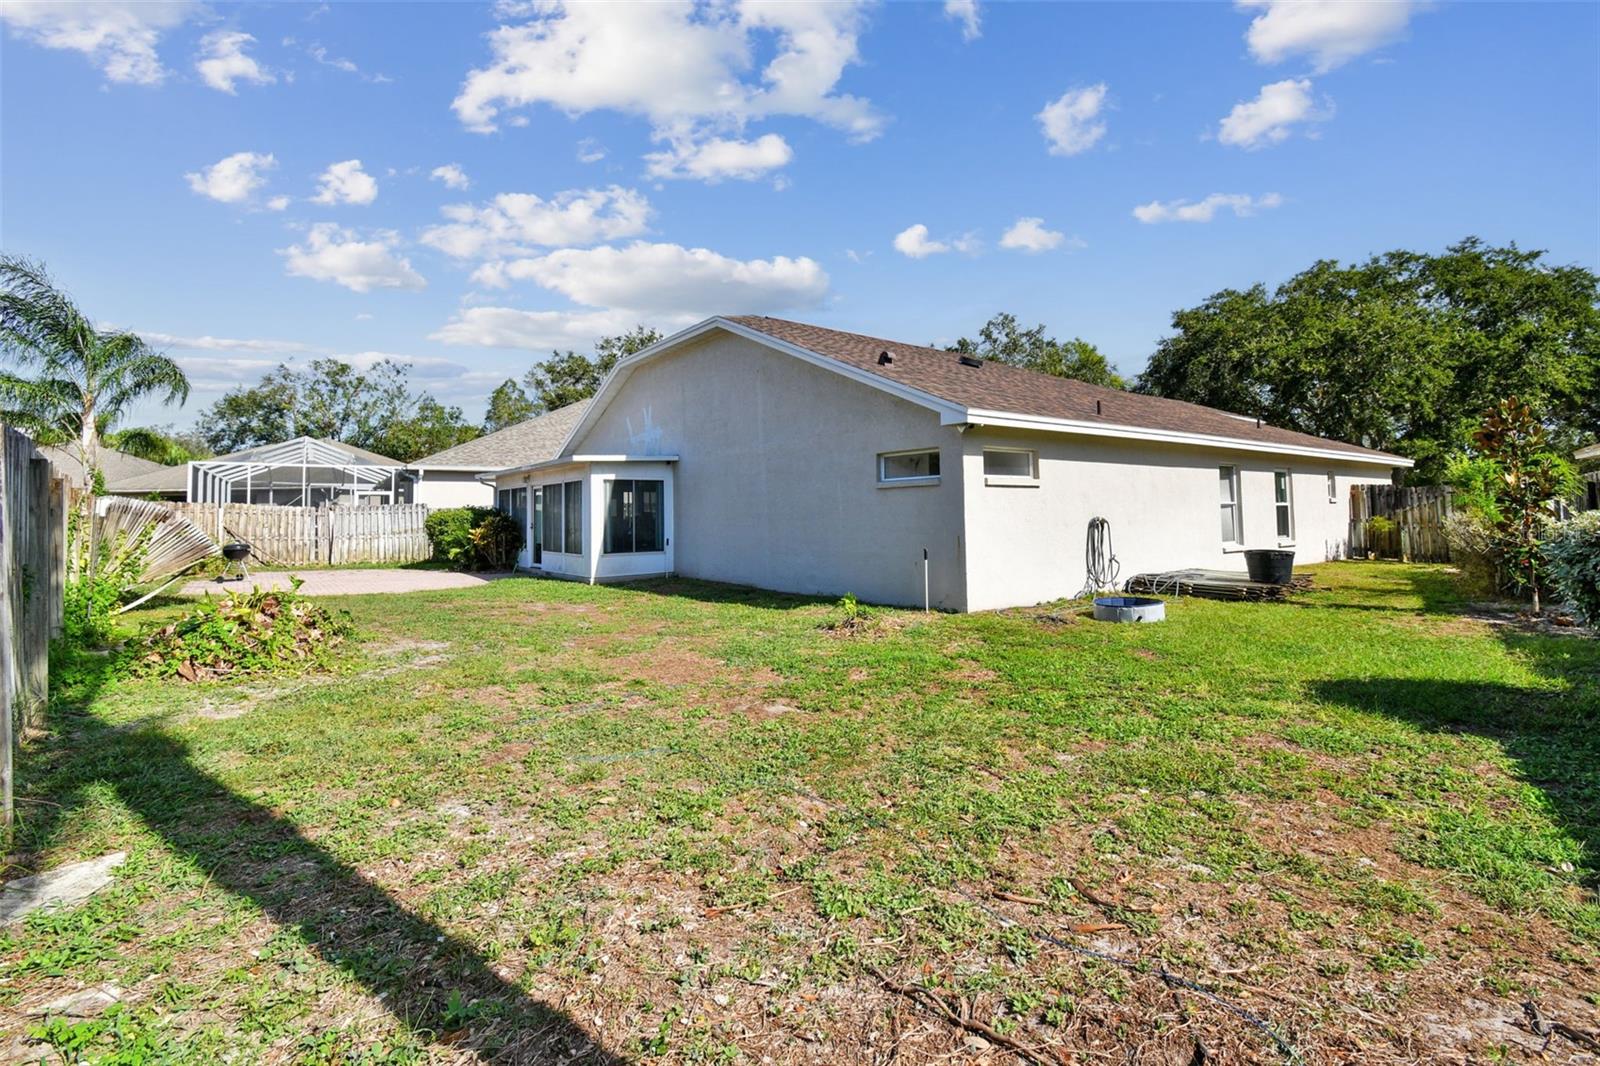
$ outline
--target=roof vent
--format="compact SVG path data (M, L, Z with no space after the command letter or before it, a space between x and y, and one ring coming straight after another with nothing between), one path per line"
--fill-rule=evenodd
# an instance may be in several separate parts
M1095 412L1097 416L1102 415L1102 404L1101 400L1097 399L1095 403L1096 410Z
M959 357L959 361L962 365L974 368L980 368L983 364L982 358L967 354L963 354Z
M886 349L880 352L877 361L879 365L887 365L893 363L893 355Z

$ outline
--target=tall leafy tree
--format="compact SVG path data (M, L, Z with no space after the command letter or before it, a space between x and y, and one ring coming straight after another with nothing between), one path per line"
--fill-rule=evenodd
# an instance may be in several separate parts
M1162 340L1137 385L1140 391L1219 407L1304 431L1406 454L1418 461L1413 480L1438 481L1448 457L1468 446L1482 411L1513 393L1540 412L1554 448L1568 447L1600 430L1600 277L1581 267L1548 264L1542 252L1489 246L1470 237L1435 255L1397 250L1351 265L1321 260L1269 292L1264 286L1216 292L1199 306L1174 313L1172 335Z
M531 418L536 414L535 404L514 379L507 379L492 392L488 401L483 427L484 433L493 433Z
M530 369L523 380L539 412L554 410L594 395L606 376L619 360L659 341L662 335L654 329L641 325L623 334L601 338L596 344L593 358L573 351L552 353L550 358Z
M1078 338L1063 342L1047 335L1043 324L1023 329L1014 315L1002 312L991 318L979 331L977 340L963 337L948 349L967 353L1059 377L1075 379L1110 388L1125 388L1125 381L1116 374L1103 354L1091 343Z
M214 453L192 432L177 431L169 425L162 427L131 427L107 433L103 439L104 444L119 451L165 465L180 465L194 459L205 458Z
M0 370L0 418L28 430L45 442L75 442L86 469L98 470L101 440L135 402L152 396L168 404L186 401L191 387L177 362L152 348L136 333L97 328L38 262L20 257L0 254L0 350L9 366Z
M482 429L466 420L460 407L443 405L432 397L424 395L418 398L408 414L383 426L368 447L372 450L405 462L411 462L474 439L482 434Z
M465 426L458 409L442 408L428 397L411 394L405 365L385 359L364 370L332 358L311 360L303 369L282 365L265 375L258 384L230 390L199 417L198 430L206 444L220 454L303 436L334 440L384 453L385 434L408 434L411 440L438 439L439 426L451 422L448 411L455 410L455 421ZM443 435L459 435L459 428ZM422 457L417 456L392 456L405 459Z

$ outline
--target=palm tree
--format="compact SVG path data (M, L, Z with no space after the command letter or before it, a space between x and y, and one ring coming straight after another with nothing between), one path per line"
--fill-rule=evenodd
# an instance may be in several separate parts
M134 401L152 395L161 396L164 403L183 402L191 390L186 375L174 360L152 349L137 333L97 329L67 295L56 286L41 264L21 257L0 255L0 355L30 376L0 368L0 421L16 424L46 443L76 441L85 470L97 470L101 439Z

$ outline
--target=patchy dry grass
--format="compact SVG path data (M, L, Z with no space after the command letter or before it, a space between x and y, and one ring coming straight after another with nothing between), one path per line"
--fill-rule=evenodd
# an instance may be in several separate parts
M12 873L126 849L116 886L81 909L0 931L0 1033L19 1034L9 1053L132 1062L907 1062L1412 1062L1577 1061L1584 1033L1599 1029L1600 649L1594 639L1488 623L1466 613L1438 568L1338 563L1315 571L1324 589L1284 604L1172 603L1162 626L1121 628L1083 621L1073 605L957 618L884 610L841 630L833 605L683 581L618 589L514 579L471 590L346 600L363 638L329 675L284 683L186 685L113 679L103 656L63 660L49 724L20 764L23 814ZM100 981L126 989L124 1004L92 1020L35 1017L41 1003Z

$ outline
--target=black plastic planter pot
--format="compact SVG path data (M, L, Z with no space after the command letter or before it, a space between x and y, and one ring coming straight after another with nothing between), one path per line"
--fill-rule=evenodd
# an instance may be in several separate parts
M1291 583L1294 555L1294 551L1278 550L1256 549L1243 552L1249 577L1252 581L1277 585L1287 585Z

